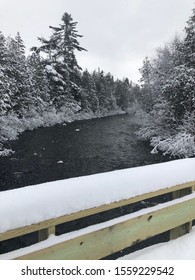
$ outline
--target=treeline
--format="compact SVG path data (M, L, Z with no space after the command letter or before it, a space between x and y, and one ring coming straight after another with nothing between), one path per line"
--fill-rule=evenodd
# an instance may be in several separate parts
M18 133L26 129L32 129L37 126L54 124L56 122L61 122L67 118L67 115L75 114L81 112L101 113L119 109L126 110L131 102L132 83L126 78L122 80L114 80L113 76L100 70L89 73L86 69L84 72L78 64L75 54L76 51L87 51L80 45L79 40L82 36L78 34L76 28L77 22L74 22L70 14L65 13L62 17L61 24L57 27L50 26L51 31L51 35L48 39L42 38L38 38L40 46L31 48L31 55L25 56L25 46L19 32L14 39L10 37L6 38L0 31L0 126L1 130L0 135L0 148L2 147L2 143L11 138L15 138ZM50 121L48 124L48 117Z
M163 151L166 154L170 154L174 156L186 157L195 155L195 8L192 15L189 19L185 28L185 33L183 38L176 37L170 42L163 47L157 49L155 57L149 59L147 56L140 71L142 75L141 84L141 91L138 92L137 99L144 113L144 121L138 134L140 139L145 140L150 140L152 146L154 147L153 152Z

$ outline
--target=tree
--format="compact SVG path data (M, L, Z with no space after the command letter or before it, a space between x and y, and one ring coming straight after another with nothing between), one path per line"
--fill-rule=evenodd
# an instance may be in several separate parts
M85 70L82 75L82 84L81 102L81 107L83 110L88 109L93 110L91 111L95 112L99 110L99 101L97 95L97 91L95 83L92 76L88 71L89 70Z
M18 32L15 38L16 39L8 38L7 48L8 47L7 70L7 74L9 78L10 82L10 89L12 93L12 101L13 107L12 109L19 115L17 116L21 116L26 113L29 109L31 105L30 84L25 54L25 47L22 39L19 33Z
M116 81L115 90L116 103L118 107L119 107L123 110L126 110L129 106L130 98L130 94L131 84L130 84L128 79L126 78L127 79L123 79L123 81L119 80Z
M174 116L174 119L177 120L177 124L181 124L183 122L183 118L186 113L193 113L191 112L195 110L195 70L187 67L185 65L181 65L177 67L174 67L171 75L169 79L165 85L164 84L163 91L167 100L170 102L172 111Z
M140 139L151 139L151 145L155 147L154 150L160 149L166 152L175 154L175 148L178 144L178 149L183 150L182 145L186 145L185 149L185 155L194 155L191 150L194 150L194 141L195 95L195 12L195 8L193 14L188 21L185 30L186 33L183 39L176 38L168 44L157 50L156 55L151 62L145 61L141 72L142 74L142 91L147 89L152 98L152 110L147 110L148 106L145 109L147 113L147 120L139 133ZM146 96L142 94L143 99L142 104L145 104L150 99L148 94ZM181 154L179 150L177 154ZM178 143L175 145L175 140Z
M8 54L6 46L6 40L3 34L0 31L0 116L7 114L8 110L10 110L12 106L11 101L11 96L12 94L9 88L9 78L7 75L7 60Z
M153 77L153 66L147 56L143 62L143 65L141 69L139 69L142 76L142 77L140 80L141 84L142 104L143 109L147 112L149 112L153 109L154 101L154 96Z
M104 72L99 69L98 72L96 71L93 72L92 77L95 83L97 94L97 98L98 96L100 110L109 110L116 109L116 100L114 95L115 85L113 76L109 73L108 72L105 76Z
M48 40L43 38L39 38L42 45L38 48L32 48L39 52L41 51L47 54L47 58L45 60L45 65L50 83L51 87L51 91L53 95L53 102L57 108L58 107L63 106L68 97L73 96L77 101L80 100L80 96L81 90L76 83L78 76L78 70L82 69L78 65L75 55L75 51L81 51L86 50L81 47L77 39L83 36L78 34L76 28L77 22L74 22L70 14L66 13L62 17L62 23L57 27L50 26L52 34Z
M185 27L185 31L186 35L184 41L184 54L186 65L193 68L195 67L195 9L193 9L193 13L189 20L187 22L187 26Z
M49 83L47 77L46 71L43 65L42 60L39 54L38 54L34 52L28 57L27 64L28 62L28 69L30 81L30 91L33 101L33 105L36 111L40 112L41 113L49 106L50 102L49 87Z

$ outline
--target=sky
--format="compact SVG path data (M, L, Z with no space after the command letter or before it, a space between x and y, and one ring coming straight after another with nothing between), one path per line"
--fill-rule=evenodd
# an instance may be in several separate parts
M14 37L19 30L28 51L30 47L40 45L36 37L42 37L49 38L51 31L48 25L57 26L61 23L61 19L64 12L70 13L74 21L78 22L77 26L78 34L84 35L80 40L80 45L89 51L77 53L77 59L80 66L84 69L91 71L99 68L106 72L111 72L115 78L120 78L127 77L135 83L140 79L139 69L142 65L143 60L147 56L154 56L156 48L161 47L175 37L176 34L181 35L187 22L192 13L192 9L195 8L195 0L54 0L0 0L0 31L6 36L10 36Z

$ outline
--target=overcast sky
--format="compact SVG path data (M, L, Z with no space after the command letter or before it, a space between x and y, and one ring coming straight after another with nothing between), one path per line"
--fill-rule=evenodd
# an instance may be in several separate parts
M195 0L0 0L0 30L6 36L10 35L14 37L17 31L19 31L28 50L31 46L38 45L37 36L43 36L47 38L51 34L48 25L58 26L61 21L62 13L67 12L71 14L74 21L78 22L77 28L78 32L84 36L80 41L81 45L89 51L83 52L77 56L79 64L83 67L83 69L87 68L91 71L99 67L106 72L111 72L117 78L127 77L135 82L139 79L139 69L145 56L152 56L156 48L171 40L177 34L181 34L195 6Z

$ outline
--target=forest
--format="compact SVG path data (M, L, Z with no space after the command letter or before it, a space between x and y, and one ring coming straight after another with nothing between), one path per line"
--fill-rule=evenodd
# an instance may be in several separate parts
M0 32L0 140L0 155L8 155L11 151L4 146L7 140L11 140L16 138L18 134L25 130L43 126L47 126L77 119L97 117L103 116L112 111L116 113L121 111L127 109L130 101L130 93L132 88L132 84L126 77L122 80L115 80L111 73L105 73L99 69L90 74L87 69L83 71L78 64L75 54L76 51L86 51L79 43L78 39L83 36L78 34L76 27L77 23L73 21L72 16L66 13L62 17L62 23L57 27L50 27L52 33L49 39L39 38L41 47L32 47L30 55L26 56L24 43L19 32L14 39L10 37L6 38Z
M150 59L146 57L140 70L142 75L141 81L141 90L137 96L137 100L144 113L144 121L141 128L138 133L139 139L145 140L149 140L153 148L152 152L156 154L159 150L166 154L176 157L190 157L195 155L195 8L187 23L182 37L176 36L172 41L157 49L155 57Z
M172 41L157 49L155 57L144 59L140 72L142 77L139 84L135 84L127 78L115 79L111 73L105 73L102 69L94 70L91 74L87 69L83 70L79 65L76 58L76 52L87 51L79 44L79 38L83 37L77 32L77 24L69 13L64 13L58 27L50 26L51 34L49 38L38 37L40 47L32 46L30 54L26 55L25 45L18 31L15 38L5 37L0 31L0 156L6 156L13 152L9 148L9 141L17 138L18 134L26 130L44 126L50 126L55 124L88 118L99 117L124 112L130 113L139 123L140 128L137 132L138 139L149 142L153 148L152 153L162 152L175 157L190 157L195 155L195 8L187 22L184 36L177 36Z

